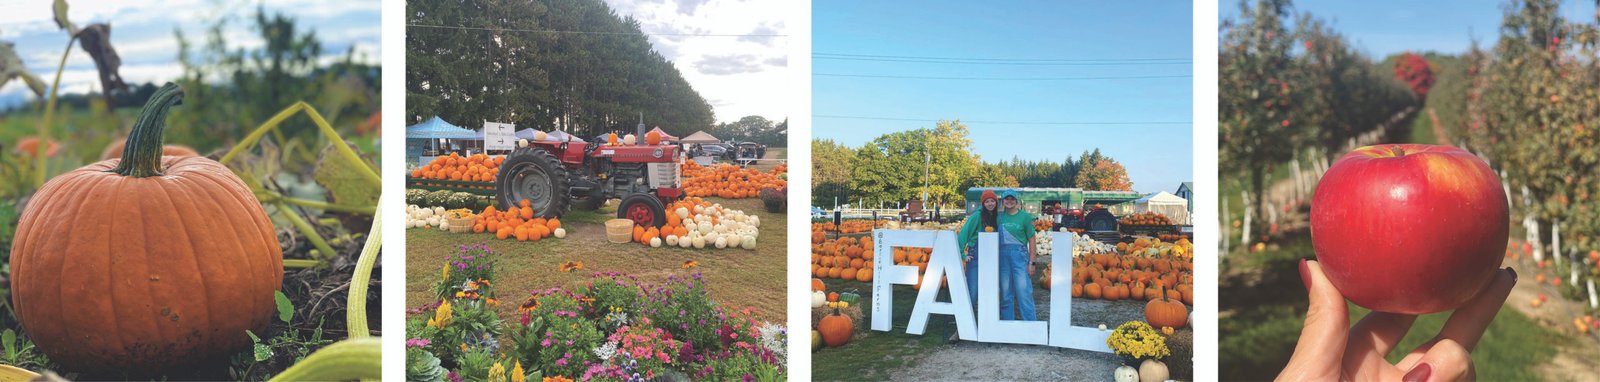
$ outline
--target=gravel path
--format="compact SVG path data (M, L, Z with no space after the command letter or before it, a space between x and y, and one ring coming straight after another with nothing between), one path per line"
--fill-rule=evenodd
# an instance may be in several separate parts
M1111 354L1069 349L1030 345L995 344L961 341L943 346L913 365L894 372L889 379L893 381L977 380L992 381L1090 380L1111 380L1111 371L1123 363L1121 358ZM1074 325L1094 327L1103 322L1110 328L1121 322L1143 319L1144 301L1124 301L1112 302L1100 300L1075 299L1073 306ZM1048 293L1035 289L1039 320L1048 320ZM1192 341L1192 331L1186 328L1179 331L1173 338L1183 342Z

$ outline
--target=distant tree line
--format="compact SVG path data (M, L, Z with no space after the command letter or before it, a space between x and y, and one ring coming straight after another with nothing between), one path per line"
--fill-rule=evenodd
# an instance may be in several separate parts
M710 104L690 86L670 60L653 50L637 19L621 16L600 0L470 0L466 1L411 1L406 3L406 91L408 123L437 116L466 128L479 129L483 120L518 124L518 128L562 129L584 138L608 132L632 132L640 121L679 136L714 127L714 116Z

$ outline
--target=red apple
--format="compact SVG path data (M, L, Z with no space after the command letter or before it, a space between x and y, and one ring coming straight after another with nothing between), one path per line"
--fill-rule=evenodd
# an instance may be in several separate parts
M1492 281L1502 260L1501 248L1507 243L1509 220L1507 200L1496 174L1482 160L1461 149L1444 146L1403 144L1368 146L1351 151L1331 166L1317 186L1311 208L1311 232L1314 251L1326 274L1340 292L1354 304L1376 311L1407 314L1424 314L1454 309L1472 297Z

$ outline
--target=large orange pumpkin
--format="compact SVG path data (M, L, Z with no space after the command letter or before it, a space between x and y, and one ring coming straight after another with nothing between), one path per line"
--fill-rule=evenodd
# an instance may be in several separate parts
M854 323L850 317L839 314L839 312L836 308L832 313L818 321L817 330L821 336L824 343L829 347L836 347L841 346L849 342L853 334L854 328Z
M1186 324L1188 315L1187 311L1182 303L1164 297L1160 298L1152 298L1146 305L1144 314L1148 323L1155 327L1166 327L1181 328ZM1162 287L1163 296L1165 291Z
M283 278L282 255L273 225L248 187L225 166L204 157L162 156L161 136L167 111L182 99L182 91L170 82L155 93L139 115L122 158L97 162L55 177L41 187L20 216L11 255L11 283L15 313L31 340L53 361L76 370L147 375L184 363L226 353L251 343L243 331L265 329L276 310L274 296Z

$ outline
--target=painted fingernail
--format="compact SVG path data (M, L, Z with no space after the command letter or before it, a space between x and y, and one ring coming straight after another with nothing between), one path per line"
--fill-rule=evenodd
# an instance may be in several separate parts
M1402 381L1407 382L1417 382L1426 381L1431 374L1431 366L1426 363L1420 363L1403 376Z
M1505 267L1507 268L1503 268L1511 275L1513 281L1513 285L1515 285L1518 279L1518 275L1514 268L1510 267Z
M1307 259L1301 259L1298 266L1301 277L1304 284L1307 290L1309 291L1311 287L1312 283Z

